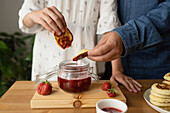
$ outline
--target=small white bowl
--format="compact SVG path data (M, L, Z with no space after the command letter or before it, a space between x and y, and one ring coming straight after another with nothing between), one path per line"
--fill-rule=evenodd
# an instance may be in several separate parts
M119 100L115 99L103 99L99 101L96 103L96 113L109 113L102 110L100 110L107 107L111 107L116 108L122 111L121 113L125 113L126 112L128 108L126 104L123 102Z

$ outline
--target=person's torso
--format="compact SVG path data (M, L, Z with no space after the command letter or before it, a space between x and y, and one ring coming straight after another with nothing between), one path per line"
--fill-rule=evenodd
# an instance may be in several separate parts
M93 23L94 24L98 23L97 22L96 20L98 19L99 10L100 6L100 0L45 0L49 2L48 3L47 7L53 6L57 6L56 7L62 14L64 16L67 23L75 23L80 25L82 24L89 25Z
M162 78L162 76L169 71L170 71L170 47L170 42L167 42L160 45L143 50L141 50L122 58L122 62L125 73L127 75L137 79L150 78ZM122 24L122 25L129 21L130 19L134 19L146 14L153 9L157 8L158 5L162 2L164 2L164 0L118 0L118 10L119 18ZM170 39L170 35L165 35L168 36ZM165 36L164 34L161 36Z
M59 65L59 63L65 60L71 60L77 53L79 51L82 49L90 49L94 48L96 39L96 31L98 19L100 0L46 0L46 3L45 1L47 7L55 6L62 14L65 18L67 25L68 29L69 28L73 35L73 40L72 45L70 48L66 48L65 50L62 49L57 45L55 40L51 33L44 29L44 30L36 34L36 36L33 55L34 55L33 60L32 80L34 80L36 74L39 74L45 70L46 70L50 69L56 65ZM96 72L96 63L86 58L85 60L90 63L90 66L93 67L95 74ZM53 78L49 80L56 80L56 78Z

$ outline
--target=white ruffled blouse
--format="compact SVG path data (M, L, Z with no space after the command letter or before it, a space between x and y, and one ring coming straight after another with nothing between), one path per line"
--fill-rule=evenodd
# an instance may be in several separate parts
M33 52L32 78L32 80L35 80L35 75L40 74L46 70L47 70L55 66L55 65L59 65L60 62L66 60L71 60L76 53L82 49L93 49L95 45L96 39L96 34L102 34L111 30L121 25L120 24L120 23L117 16L117 1L115 0L25 0L19 12L19 26L22 31L26 33L36 33L36 35ZM65 18L68 27L72 33L74 37L74 39L71 47L64 50L62 49L57 45L55 40L51 33L44 29L43 26L37 24L32 27L33 28L28 28L24 25L22 21L25 15L32 11L36 10L40 10L50 6L54 6L62 13ZM95 74L96 72L96 62L90 60L86 58L84 59L91 64L89 65L93 67ZM54 77L49 80L54 80L58 79Z

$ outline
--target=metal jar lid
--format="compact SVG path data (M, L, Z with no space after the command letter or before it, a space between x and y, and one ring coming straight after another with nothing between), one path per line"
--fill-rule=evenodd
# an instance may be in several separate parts
M89 67L89 63L85 63L80 61L81 62L70 61L72 60L65 60L67 61L62 61L59 65L58 67L56 64L56 66L52 68L47 71L44 72L44 73L34 76L36 77L35 82L37 84L38 84L43 81L58 75L61 69L64 68L70 68L66 71L74 71L72 70L74 67L75 71L77 71L75 67L81 67L81 69L87 69L88 73L88 75L92 77L94 80L99 81L100 77L98 76L94 73L93 72L93 67Z

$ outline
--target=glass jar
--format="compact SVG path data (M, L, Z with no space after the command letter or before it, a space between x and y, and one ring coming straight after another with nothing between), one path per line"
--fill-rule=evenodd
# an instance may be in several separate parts
M69 61L62 61L60 64L49 71L43 74L39 75L36 76L36 82L41 82L39 81L45 80L52 77L53 76L57 76L58 78L58 84L61 89L68 92L72 92L76 93L77 92L81 92L86 90L90 87L91 83L91 78L95 79L97 82L99 79L99 77L93 73L93 67L91 67L90 68L89 63L82 61L78 61L78 62L67 60Z
M86 90L90 87L91 83L91 76L89 76L89 63L78 63L74 61L65 61L60 63L59 68L60 71L58 75L58 83L60 88L66 91L71 92L80 92Z

